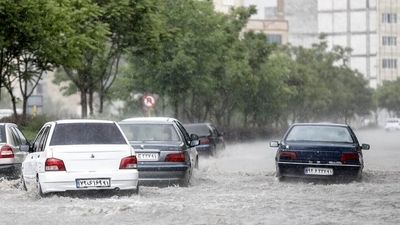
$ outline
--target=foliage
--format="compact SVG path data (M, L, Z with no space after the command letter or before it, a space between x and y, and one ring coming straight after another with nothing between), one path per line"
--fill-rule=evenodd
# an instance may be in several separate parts
M377 98L378 106L381 108L387 109L392 115L394 117L399 117L400 115L400 79L398 79L394 81L387 81L383 82L383 85L378 88L375 94L376 100Z

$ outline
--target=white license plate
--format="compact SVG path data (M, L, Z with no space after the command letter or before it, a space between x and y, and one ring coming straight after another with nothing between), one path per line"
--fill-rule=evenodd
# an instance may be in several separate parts
M96 187L110 187L111 183L109 178L96 178L94 179L76 179L76 184L77 188L81 188Z
M140 161L158 161L159 157L159 154L157 153L136 153L137 159Z
M304 174L309 175L324 175L328 176L333 175L333 169L331 168L326 168L310 167L306 167L304 170Z

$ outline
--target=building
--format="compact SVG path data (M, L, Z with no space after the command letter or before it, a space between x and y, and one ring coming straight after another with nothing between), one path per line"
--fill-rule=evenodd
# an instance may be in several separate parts
M308 48L312 46L318 39L318 0L284 0L284 7L285 11L284 14L285 18L288 22L289 27L288 32L288 41L291 45L296 46L302 46Z
M400 0L377 0L377 7L378 17L377 21L378 41L379 45L378 50L378 59L377 63L378 67L378 79L380 84L385 80L396 80L400 76L399 71L399 66L398 62L400 55L400 47L397 41L400 36L400 22L398 18L398 14L400 11Z
M252 5L256 6L257 12L256 14L251 16L247 25L244 29L244 31L249 31L260 32L265 33L267 37L267 41L271 43L284 44L288 43L288 22L285 18L284 11L284 0L214 0L215 10L224 13L228 13L232 7L238 7L242 6L247 7Z
M347 47L352 49L351 55L349 63L350 67L362 73L367 80L369 80L371 87L376 87L378 83L377 72L378 72L377 65L378 46L377 39L377 28L376 24L377 16L377 11L376 0L318 0L318 34L322 33L327 35L327 43L330 48L336 45Z

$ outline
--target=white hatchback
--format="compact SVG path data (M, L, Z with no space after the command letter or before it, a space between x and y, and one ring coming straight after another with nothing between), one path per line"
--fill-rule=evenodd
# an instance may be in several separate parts
M98 120L61 120L46 123L41 129L37 135L30 148L30 152L22 164L22 172L21 181L24 188L28 190L36 190L38 194L42 196L47 193L56 192L87 190L129 190L135 193L139 192L138 180L137 161L134 150L129 144L118 124L112 121Z

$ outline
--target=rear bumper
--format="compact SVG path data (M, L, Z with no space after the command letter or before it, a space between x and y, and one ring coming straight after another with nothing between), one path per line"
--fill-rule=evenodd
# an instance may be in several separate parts
M357 178L361 174L362 170L362 165L348 165L344 164L340 165L334 164L327 164L305 163L293 163L279 162L275 165L277 165L277 171L280 176L287 177L315 178L322 179L350 178ZM323 168L333 168L333 175L309 175L304 172L306 167Z
M85 172L83 173L79 172L75 173L71 172L50 172L40 173L39 176L40 183L43 193L58 192L72 191L89 190L133 190L137 188L138 180L138 170L119 170L112 172ZM92 178L110 178L110 187L99 187L77 188L76 179L89 179Z
M152 164L148 165L143 164L139 165L138 164L139 175L139 179L141 184L148 183L159 182L163 183L164 182L168 183L169 182L173 182L182 180L185 176L187 172L190 168L190 166L184 164L178 165L156 165Z
M0 172L2 173L19 172L21 168L21 164L19 163L14 163L10 164L0 164Z
M212 149L213 147L211 145L207 144L202 144L204 145L200 145L196 146L196 151L197 149L198 154L202 155L203 154L212 154Z

